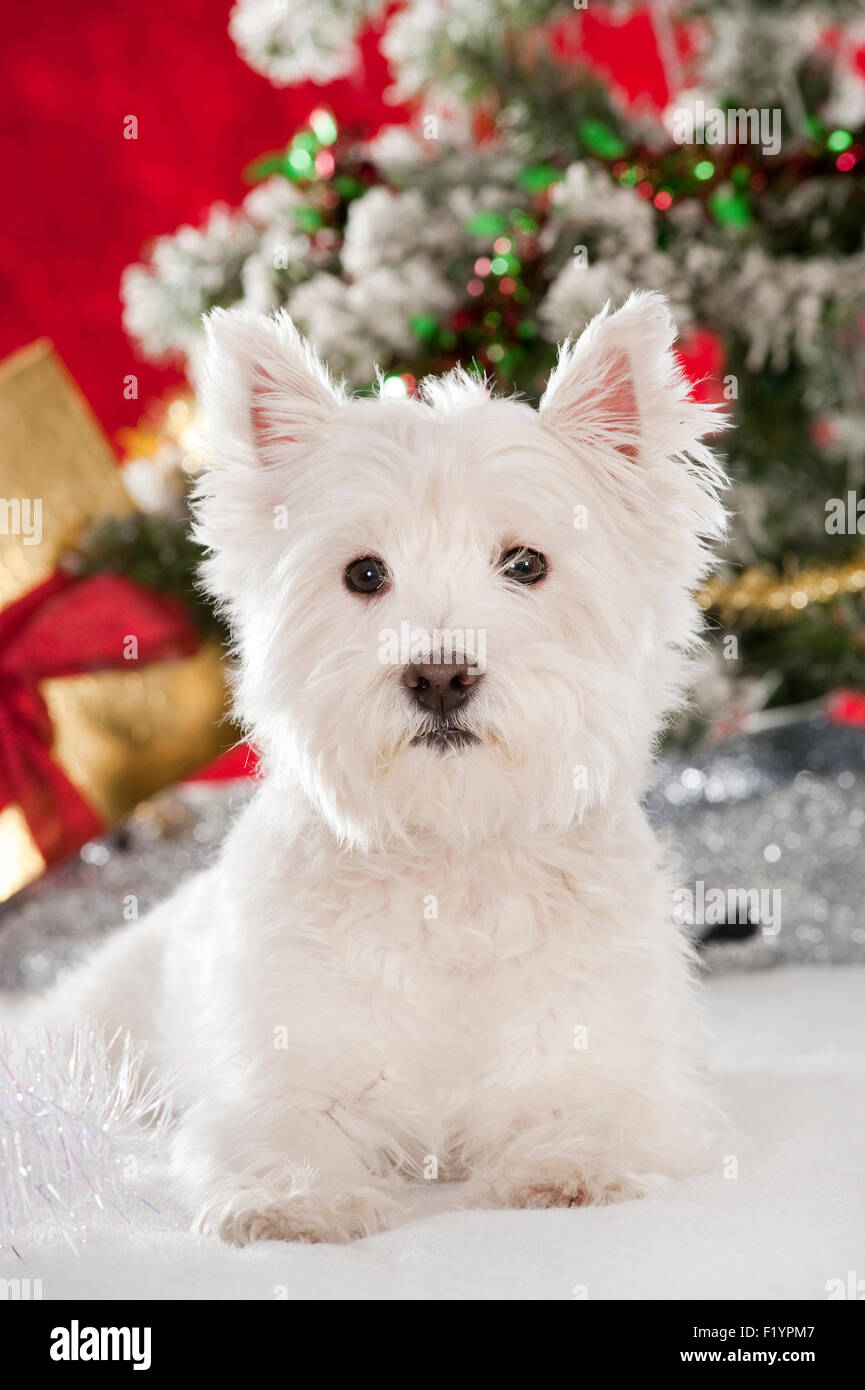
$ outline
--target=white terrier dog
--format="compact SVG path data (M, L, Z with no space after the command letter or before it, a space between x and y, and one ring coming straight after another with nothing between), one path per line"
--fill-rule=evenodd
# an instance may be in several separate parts
M468 1198L484 1205L553 1206L620 1200L692 1165L706 1118L688 948L672 921L673 889L639 802L657 732L681 699L689 655L699 644L695 586L708 567L706 542L722 533L721 472L700 437L720 427L712 408L692 402L671 350L674 329L662 299L646 293L599 317L562 352L539 409L490 395L462 371L424 383L420 400L348 398L285 317L214 311L203 388L214 465L199 484L198 535L208 548L205 580L230 617L239 653L236 707L262 757L263 779L215 862L141 923L118 934L48 999L46 1017L90 1015L146 1041L155 1065L184 1069L174 1161L198 1208L197 1227L239 1244L263 1238L336 1242L373 1232L393 1220L395 1184L412 1178L469 1179Z

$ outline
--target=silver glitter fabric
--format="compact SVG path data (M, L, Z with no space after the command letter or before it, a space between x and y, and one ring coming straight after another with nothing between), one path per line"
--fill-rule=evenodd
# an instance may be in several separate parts
M865 962L865 731L831 725L822 717L728 741L692 757L669 753L659 763L647 800L648 813L677 860L680 882L692 892L695 908L720 892L760 895L773 905L772 922L742 927L697 920L692 929L698 938L713 937L701 954L711 970L756 968L785 962ZM252 791L249 782L178 786L140 807L122 828L84 847L79 856L55 867L0 909L0 989L40 988L80 955L87 944L162 900L184 876L211 861L236 810Z
M830 725L821 713L812 719L729 740L693 758L669 755L660 761L647 802L649 814L675 852L681 882L707 899L711 890L760 893L777 908L770 926L757 927L743 940L724 939L705 946L704 959L711 969L751 968L791 962L828 963L865 962L865 730ZM694 934L705 938L711 928L697 923Z
M141 806L119 829L84 846L80 853L51 868L43 876L0 907L0 990L43 988L61 970L77 961L90 943L162 901L183 878L213 860L236 810L251 793L252 783L198 783L176 786Z

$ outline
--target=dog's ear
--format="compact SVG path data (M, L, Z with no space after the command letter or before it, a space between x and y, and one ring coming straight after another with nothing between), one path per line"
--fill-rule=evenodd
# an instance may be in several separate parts
M588 325L578 339L564 343L539 408L543 422L574 443L606 456L613 463L622 459L636 463L688 453L702 437L722 427L713 408L690 401L690 386L672 350L677 331L665 300L658 293L635 292L618 311L611 313L608 305Z
M342 396L331 380L326 368L283 310L269 316L238 309L214 309L205 321L207 348L199 380L210 450L214 462L255 466L281 464L298 448L313 442L327 424Z
M709 546L723 535L726 517L719 497L727 482L721 466L703 440L725 429L727 422L715 407L692 400L688 381L672 349L676 330L663 297L654 293L634 293L615 314L606 309L590 323L577 341L564 344L540 407L541 419L594 476L601 504L615 507L626 549L639 551L643 580L654 596L660 626L685 632L693 626L692 589L711 565Z

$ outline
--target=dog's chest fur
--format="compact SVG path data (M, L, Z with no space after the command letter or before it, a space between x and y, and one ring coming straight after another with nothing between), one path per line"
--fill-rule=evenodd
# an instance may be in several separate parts
M226 861L230 873L234 847L247 870L244 911L261 926L259 952L231 960L231 938L220 970L240 996L257 1001L252 1025L265 1045L280 1027L289 1033L283 1084L292 1087L289 1059L303 1046L307 1072L327 1078L341 1126L354 1130L372 1122L394 1136L407 1152L447 1154L467 1107L476 1106L480 1087L493 1109L500 1095L512 1100L525 1089L536 1108L539 1088L551 1085L550 1114L555 1107L556 1078L570 1071L592 1088L642 1030L648 1047L654 1045L657 979L664 950L642 927L658 917L651 912L653 843L635 809L628 827L584 827L535 845L507 847L491 841L458 848L429 843L407 852L334 855L323 831L310 827L285 849L265 848L253 807ZM247 874L253 847L265 870L254 882Z

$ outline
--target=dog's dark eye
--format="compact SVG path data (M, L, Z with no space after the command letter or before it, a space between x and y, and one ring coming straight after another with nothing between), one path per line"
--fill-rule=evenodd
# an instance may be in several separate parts
M354 561L346 569L344 579L347 588L354 592L364 594L372 594L382 589L387 582L387 572L383 561L376 557L367 556Z
M547 562L545 556L539 552L525 547L520 547L508 551L502 557L500 563L502 572L506 578L527 585L536 583L543 579L547 571Z

